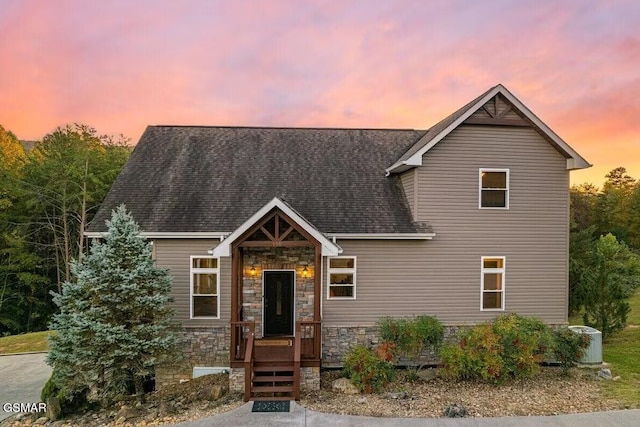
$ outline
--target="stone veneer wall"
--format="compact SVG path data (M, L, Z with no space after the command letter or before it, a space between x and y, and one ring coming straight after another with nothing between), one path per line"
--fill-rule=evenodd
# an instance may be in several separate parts
M263 294L262 271L267 270L295 270L295 320L313 320L314 298L314 279L313 274L315 249L311 247L284 247L280 248L244 248L243 285L243 321L255 321L256 327L256 338L262 338L262 310ZM304 268L307 268L306 278L302 276ZM250 272L253 266L255 273Z
M378 326L346 327L333 327L323 326L322 359L322 366L327 368L338 367L343 367L342 362L345 355L351 348L357 345L363 345L369 348L375 349L380 343L380 336ZM450 341L454 339L460 326L445 326L445 341ZM433 364L438 363L438 360L433 352L429 352L422 355L420 362L422 364ZM404 365L409 362L401 358L397 361L399 365Z
M161 388L169 384L174 384L182 380L192 379L193 367L229 367L230 345L230 325L226 326L199 328L188 328L181 332L178 346L182 350L181 359L173 364L165 364L156 368L156 387Z
M320 367L302 367L300 374L301 390L309 391L320 390ZM244 393L245 381L245 372L244 368L232 368L229 377L229 383L230 391L235 392Z

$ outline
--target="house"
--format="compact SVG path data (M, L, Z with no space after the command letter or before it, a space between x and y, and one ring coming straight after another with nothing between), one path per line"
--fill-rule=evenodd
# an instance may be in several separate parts
M539 317L552 326L567 323L569 204L569 171L591 166L503 86L498 84L428 130L149 126L89 227L88 237L100 237L112 209L124 202L153 244L157 264L171 270L176 318L182 323L185 360L181 365L163 368L157 374L160 383L191 376L193 367L223 367L231 370L231 386L244 391L247 399L283 391L296 398L301 387L318 388L320 366L339 366L346 351L354 344L377 342L376 321L382 316L434 315L451 329L488 320L505 311Z

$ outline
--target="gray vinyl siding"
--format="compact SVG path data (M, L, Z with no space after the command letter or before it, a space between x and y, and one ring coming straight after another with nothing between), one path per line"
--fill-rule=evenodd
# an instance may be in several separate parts
M180 322L186 327L196 327L219 326L228 324L230 320L230 307L231 257L220 258L220 319L190 319L190 255L210 256L207 251L218 245L219 240L207 239L159 239L154 241L154 248L156 255L156 262L159 267L168 268L173 278L171 295L175 301L171 304L175 311L175 319Z
M411 169L400 176L404 192L410 208L412 216L415 220L416 214L415 208L416 202L416 198L414 181L415 175L415 170Z
M495 317L496 311L480 311L481 256L506 256L505 291L505 311L538 317L551 324L565 323L567 319L568 197L569 178L565 158L531 128L463 125L451 133L424 156L422 166L415 169L419 188L417 220L430 222L437 237L430 241L358 241L338 240L344 255L357 256L357 300L324 300L323 321L328 325L371 325L381 316L435 315L447 324L477 323ZM509 210L484 210L478 208L479 168L506 168L510 169ZM326 277L323 282L326 296Z

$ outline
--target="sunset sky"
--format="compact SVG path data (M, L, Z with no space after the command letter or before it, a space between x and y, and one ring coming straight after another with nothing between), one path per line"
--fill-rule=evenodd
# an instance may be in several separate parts
M502 83L595 167L571 174L573 183L588 181L601 186L605 173L617 166L625 166L633 177L640 178L640 1L476 1L385 1L381 0L287 1L172 1L0 0L0 124L22 139L37 140L61 125L76 122L88 124L103 134L123 134L136 143L147 124L173 124L398 128L427 128L497 83Z

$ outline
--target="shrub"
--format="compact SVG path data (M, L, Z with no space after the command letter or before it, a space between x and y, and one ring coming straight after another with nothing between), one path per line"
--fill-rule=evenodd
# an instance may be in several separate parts
M344 373L346 377L351 379L352 383L362 391L369 394L373 392L378 392L389 382L393 380L395 374L395 370L392 364L378 357L375 352L363 346L359 345L349 350L344 359Z
M565 374L568 374L569 369L577 364L577 363L583 356L586 349L590 345L591 336L586 334L578 334L573 332L566 327L562 327L554 332L554 354L555 358L560 364Z
M415 366L419 366L419 359L425 350L430 349L437 352L444 338L444 327L439 320L431 316L422 315L411 319L403 318L399 319L388 317L381 318L378 322L381 338L384 344L388 344L388 348L394 349L401 353L409 360L413 362Z
M493 323L480 325L461 331L458 335L459 341L458 345L449 345L444 348L441 354L445 375L458 379L476 379L495 382L503 381L508 378L525 378L534 375L539 369L539 364L543 358L551 353L554 345L552 335L548 327L537 319L522 317L515 314L507 314L497 317Z
M457 345L451 344L444 347L441 352L441 358L446 376L457 379L478 379L497 382L502 376L503 364L501 356L502 347L497 336L489 323L470 328L461 330L458 335L459 341Z
M540 364L546 356L551 354L553 347L553 337L549 328L538 319L525 317L513 313L498 316L493 323L493 330L497 335L502 348L501 356L504 368L504 375L514 378L520 378L529 377L538 372Z

